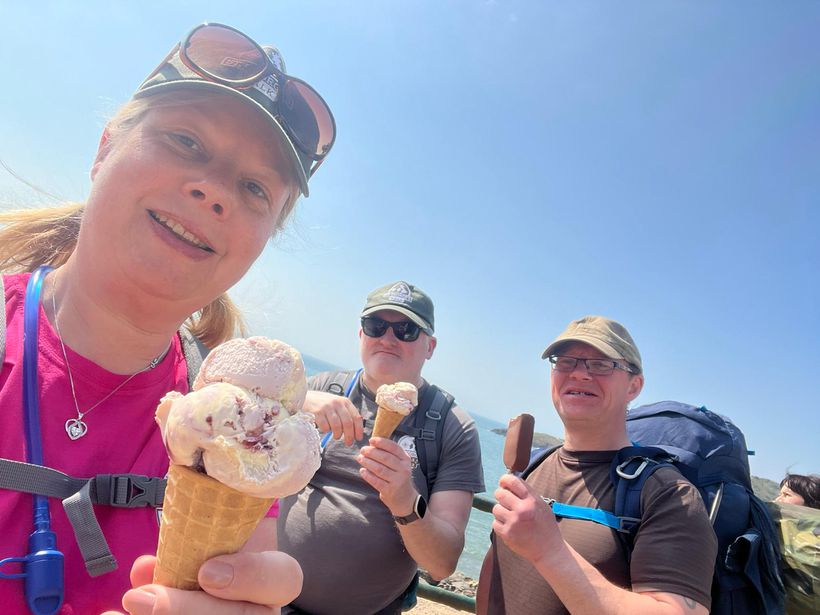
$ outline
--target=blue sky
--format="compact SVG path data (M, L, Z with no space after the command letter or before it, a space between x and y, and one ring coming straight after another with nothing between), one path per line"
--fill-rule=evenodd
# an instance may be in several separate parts
M429 0L409 2L58 2L16 3L0 0L0 57L4 57L0 103L0 159L32 183L62 199L82 200L89 191L88 172L105 120L192 26L206 20L226 22L281 48L290 72L312 83L334 108L339 134L334 151L311 183L312 196L300 204L293 222L235 291L256 333L282 338L313 356L344 366L357 366L357 317L369 289L402 278L419 285L434 298L439 346L425 374L455 394L465 409L501 421L526 410L536 415L538 430L561 434L547 392L548 370L539 353L570 320L585 314L604 314L624 322L643 353L647 384L638 402L674 399L707 406L732 418L746 434L754 473L778 480L785 471L820 472L818 387L820 219L820 2L464 2ZM0 171L0 201L27 204L40 199L12 177Z

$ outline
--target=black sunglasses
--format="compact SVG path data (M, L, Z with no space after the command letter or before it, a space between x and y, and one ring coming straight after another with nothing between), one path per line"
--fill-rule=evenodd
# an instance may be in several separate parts
M411 321L390 322L374 316L369 316L361 318L361 324L364 334L369 337L378 338L386 334L388 329L392 329L395 337L400 341L405 342L412 342L417 340L422 329L419 325Z

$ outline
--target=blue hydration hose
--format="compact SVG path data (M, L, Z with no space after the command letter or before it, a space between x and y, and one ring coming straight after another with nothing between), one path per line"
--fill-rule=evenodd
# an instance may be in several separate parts
M64 556L56 547L56 535L50 528L50 516L47 496L33 495L33 512L34 530L29 539L29 553L25 556L0 559L0 568L6 564L14 562L22 564L23 572L14 574L0 573L0 579L14 579L23 578L26 601L31 612L36 615L55 615L62 605L64 594ZM52 268L42 266L31 275L26 291L24 313L23 396L27 453L27 462L43 466L43 455L39 411L39 390L37 374L39 302L44 277Z

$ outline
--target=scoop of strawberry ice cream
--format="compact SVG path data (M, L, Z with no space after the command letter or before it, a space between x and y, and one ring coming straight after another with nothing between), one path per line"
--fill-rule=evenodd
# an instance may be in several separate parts
M307 390L304 367L300 353L294 348L280 341L262 337L251 337L230 340L214 348L203 361L193 386L194 390L216 382L227 382L244 388L261 396L278 400L289 410L301 408L304 402Z
M376 402L379 407L383 407L399 414L406 415L410 413L417 404L417 388L412 384L404 382L396 382L398 383L381 385L377 390L376 395Z
M305 486L320 465L320 439L311 415L300 411L306 391L304 368L299 353L282 342L259 337L246 340L232 340L214 349L215 359L204 362L193 391L185 395L172 391L163 398L155 414L172 463L192 467L243 493L265 498L284 497L297 492Z

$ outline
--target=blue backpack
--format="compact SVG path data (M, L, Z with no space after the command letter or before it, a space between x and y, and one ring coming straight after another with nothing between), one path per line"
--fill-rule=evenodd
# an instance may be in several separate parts
M644 483L658 468L673 466L699 490L705 504L718 541L718 552L712 587L712 614L776 615L784 613L785 590L780 573L780 552L778 535L766 505L753 494L745 438L739 429L728 419L706 409L674 401L665 401L639 407L630 411L626 420L627 432L634 445L620 450L611 464L611 478L615 491L615 511L611 512L553 503L552 510L558 516L587 519L616 529L629 554L641 520L640 497ZM527 476L553 449L535 452L523 477Z

